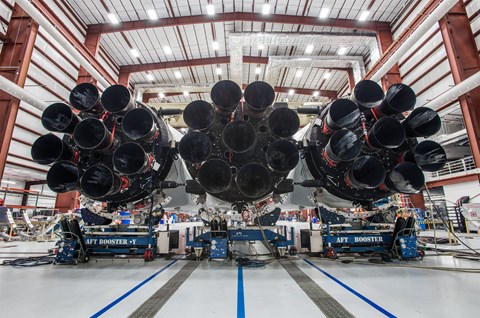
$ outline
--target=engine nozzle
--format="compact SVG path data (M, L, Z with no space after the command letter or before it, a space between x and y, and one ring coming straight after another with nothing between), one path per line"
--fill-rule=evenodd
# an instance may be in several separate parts
M205 134L201 132L190 132L183 136L179 143L179 152L181 157L188 162L193 163L200 163L206 160L210 157L212 150L212 143L209 137Z
M440 170L445 164L447 160L447 156L445 150L441 145L436 142L429 140L425 140L416 145L413 149L404 154L404 160L410 162L417 164L423 171L433 172Z
M328 143L325 148L324 156L326 156L327 161L335 163L341 162L350 161L358 157L361 151L362 145L361 141L356 134L351 131L344 129L336 131L332 135Z
M61 103L54 103L47 107L42 114L41 120L44 128L50 131L71 134L79 123L80 119L72 110L67 104Z
M81 187L83 191L86 196L93 199L97 199L102 198L106 196L118 193L120 191L122 183L120 177L108 167L102 164L98 164L90 167L85 171L81 179Z
M105 110L111 113L125 113L135 107L133 99L128 88L122 85L117 84L109 87L104 91L101 97L101 104Z
M325 118L325 123L327 130L331 130L335 131L344 128L351 128L357 124L360 119L360 112L356 104L350 100L346 99L340 99L331 103L328 110L327 114Z
M69 161L59 161L54 163L48 172L46 179L48 187L53 191L57 193L62 193L76 190L80 189L80 172L77 166L73 162Z
M242 98L242 91L240 87L234 82L229 80L223 80L218 82L212 87L211 92L211 98L213 102L219 110L223 112L230 113L236 108Z
M394 190L401 193L412 194L418 193L422 188L425 182L424 174L420 168L416 164L409 162L402 162L395 166L390 172L385 180L385 184L389 189Z
M435 134L440 130L441 126L441 120L439 116L436 111L427 107L418 107L412 111L408 117L402 122L408 137L426 137L431 136Z
M269 145L266 151L266 158L268 166L274 171L281 173L286 173L295 168L299 161L299 157L298 150L296 146L292 141L285 139L281 139L275 141Z
M198 180L201 186L208 192L215 193L219 193L224 191L228 189L232 180L232 172L229 164L223 160L219 159L210 159L203 163L199 170L198 175Z
M416 103L416 97L415 93L408 85L402 84L392 84L387 91L385 98L380 105L374 109L383 115L392 115L409 111L413 109Z
M374 148L395 148L400 146L404 142L405 138L405 130L402 125L399 121L393 118L389 117L382 117L374 124L368 133L368 137L367 144Z
M33 144L31 150L31 155L34 162L41 164L50 164L57 161L62 160L73 160L74 152L72 148L66 143L61 139L55 135L50 133L39 137Z
M377 106L381 103L385 96L385 95L381 87L375 82L371 80L362 80L356 84L350 97L352 101L356 103L359 107L368 109L373 108Z
M245 100L251 112L261 114L272 104L275 98L275 93L273 87L269 84L265 82L261 81L256 81L251 83L246 87L244 92Z
M384 182L386 173L385 169L381 161L375 157L367 155L356 158L348 172L345 179L348 185L349 182L352 186L359 188L373 189L377 187Z
M244 121L233 121L226 125L223 131L222 136L223 142L228 149L233 152L238 153L244 153L250 150L254 147L257 140L256 131L252 124L248 122Z
M250 163L243 166L238 172L236 179L236 181L239 191L246 196L250 198L258 198L266 195L269 191L271 184L271 177L268 169L261 165L256 163Z
M188 127L195 130L205 130L211 127L214 121L214 110L211 104L205 101L199 100L190 103L186 106L183 112L183 118Z
M108 130L104 123L100 120L95 118L87 118L80 122L75 129L73 134L73 138L75 142L79 147L83 149L90 150L105 149L110 147L113 143L113 139L111 134Z
M299 118L297 114L294 110L284 107L275 109L271 112L268 118L268 125L273 135L279 138L287 138L293 136L298 130L300 126L300 122Z
M127 142L119 146L115 151L113 156L113 160L114 168L121 173L125 175L131 175L143 173L149 170L151 165L151 161L150 157L139 144L131 142Z
M142 108L136 108L127 112L124 116L122 122L122 127L123 131L127 136L133 140L140 140L150 141L154 139L157 135L158 130L153 116L149 110Z
M98 90L96 86L90 83L81 83L73 88L70 94L69 99L70 103L72 107L80 111L88 112L93 113L99 113L103 112L103 108L100 102L100 95Z

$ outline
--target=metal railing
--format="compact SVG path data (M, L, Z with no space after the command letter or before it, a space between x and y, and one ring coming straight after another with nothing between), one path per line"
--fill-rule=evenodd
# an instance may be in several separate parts
M442 179L450 176L453 174L464 174L469 172L475 170L475 165L472 155L464 158L445 163L445 165L442 169L438 171L425 174L427 181L431 181L435 179Z

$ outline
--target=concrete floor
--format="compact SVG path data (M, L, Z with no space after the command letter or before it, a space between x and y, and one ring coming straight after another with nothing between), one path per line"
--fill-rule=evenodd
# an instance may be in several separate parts
M181 269L188 262L184 260L173 261L159 260L149 263L138 260L128 262L124 260L93 260L89 263L75 266L50 265L28 268L0 267L0 317L126 317L133 312ZM480 311L478 297L480 274L352 263L348 264L311 257L290 257L294 264L356 317L475 317ZM155 317L326 317L276 259L263 268L243 268L243 294L239 282L239 270L232 261L203 261L171 297ZM20 253L31 252L40 253L47 250L54 243L19 242L0 243L0 261L4 259L32 255ZM480 269L480 262L430 254L422 261L399 262L394 264L421 266L437 266ZM480 238L476 236L467 242L476 248L480 247Z

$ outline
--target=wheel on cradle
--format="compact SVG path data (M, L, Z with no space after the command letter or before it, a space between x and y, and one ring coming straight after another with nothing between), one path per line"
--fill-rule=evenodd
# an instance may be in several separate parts
M334 249L332 248L327 248L327 250L325 254L326 257L330 259L337 259L338 257L338 256Z
M82 263L88 263L90 258L89 255L85 254L82 254L81 259Z
M418 259L421 260L425 257L425 252L422 248L418 247L417 249Z

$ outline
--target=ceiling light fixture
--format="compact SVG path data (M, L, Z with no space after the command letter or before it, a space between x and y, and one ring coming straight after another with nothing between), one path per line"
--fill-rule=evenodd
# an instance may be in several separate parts
M270 4L266 3L263 5L262 12L264 15L268 15L270 12Z
M172 51L170 47L168 46L164 46L163 49L165 54L168 55L172 54Z
M347 48L345 47L340 47L337 53L339 55L345 55L347 52Z
M329 72L325 72L327 73L324 73L323 77L326 79L330 78L331 77L331 73Z
M263 44L259 44L258 46L258 50L263 50L264 49L264 45Z
M208 4L207 7L207 14L210 15L214 15L215 13L215 9L213 4Z
M257 74L257 75L261 73L261 68L259 67L258 66L255 70L255 74Z
M313 93L313 97L318 97L319 96L319 92L318 91L314 91Z
M221 68L217 68L216 70L216 74L219 75L223 74L222 73L222 69Z
M212 47L214 50L218 50L219 48L219 43L216 41L215 40L212 44Z
M175 73L174 74L177 79L183 78L182 77L182 75L180 71L175 71Z
M296 76L297 78L302 76L303 75L303 71L301 70L297 70L295 74L295 78Z
M188 91L184 91L183 94L186 98L187 97L189 96L189 92Z
M131 55L136 58L140 56L139 51L134 48L133 47L130 51Z
M328 18L330 11L330 9L328 8L322 8L320 11L319 18L324 19Z
M147 10L147 15L150 20L157 20L158 18L158 16L155 10L153 9L149 9L151 10Z
M295 91L292 89L290 89L288 93L288 95L294 95Z
M12 181L2 180L1 183L10 184L16 184L16 182Z
M152 74L148 73L146 76L149 81L153 81L154 80L154 76Z
M109 19L112 24L117 24L119 23L119 19L118 18L115 14L111 13L109 13L108 16Z
M313 52L314 48L314 46L310 44L309 46L308 44L305 50L306 55L307 54L311 54Z
M165 99L165 94L161 92L159 92L158 95L158 97L163 99L164 97Z
M362 12L359 17L358 20L361 21L366 21L370 13L369 11L362 11Z

